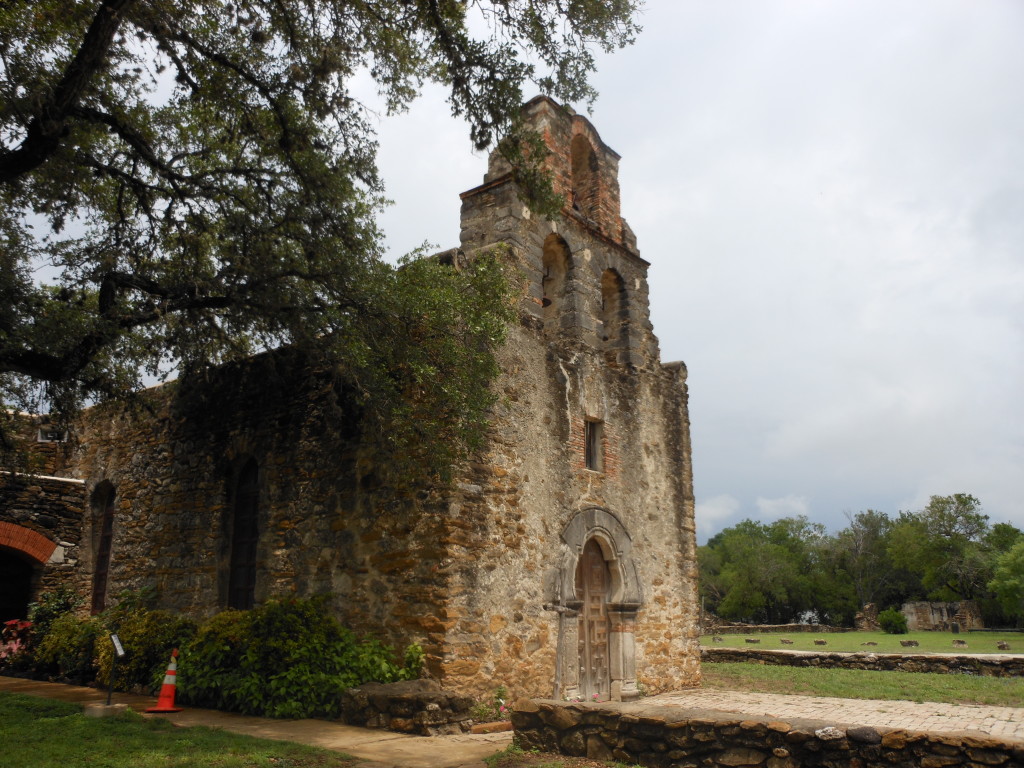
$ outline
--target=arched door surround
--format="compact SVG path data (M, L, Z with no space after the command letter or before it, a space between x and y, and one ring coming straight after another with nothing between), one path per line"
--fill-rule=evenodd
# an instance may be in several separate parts
M592 698L596 692L599 698L626 700L636 697L635 620L643 601L637 569L632 557L632 541L626 528L612 512L592 506L576 514L564 529L561 538L565 546L557 578L555 602L559 622L555 695L570 698Z

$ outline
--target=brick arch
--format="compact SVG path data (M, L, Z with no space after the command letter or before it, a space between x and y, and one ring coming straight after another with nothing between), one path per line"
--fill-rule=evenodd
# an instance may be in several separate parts
M41 564L47 563L58 545L46 537L28 528L10 522L0 522L0 547L5 547L20 552Z

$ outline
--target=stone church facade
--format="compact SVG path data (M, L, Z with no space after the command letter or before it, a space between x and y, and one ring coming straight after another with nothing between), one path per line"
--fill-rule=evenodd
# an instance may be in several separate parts
M453 487L402 495L390 491L381 468L366 463L333 380L278 351L217 370L202 386L201 408L177 386L147 391L147 409L95 408L85 414L69 458L49 462L47 477L0 477L0 568L18 568L28 593L62 581L76 585L98 609L124 588L156 587L163 606L202 618L227 607L248 607L274 596L330 593L333 612L352 629L398 644L422 643L429 673L448 688L482 696L504 684L514 695L624 699L699 682L694 509L685 366L661 361L649 317L647 269L619 209L618 156L604 144L589 121L543 97L526 104L525 117L545 137L556 186L569 203L553 222L533 215L520 201L509 169L493 155L483 184L462 194L461 245L443 257L457 262L501 243L509 249L524 279L518 320L499 354L502 372L486 446L462 469Z

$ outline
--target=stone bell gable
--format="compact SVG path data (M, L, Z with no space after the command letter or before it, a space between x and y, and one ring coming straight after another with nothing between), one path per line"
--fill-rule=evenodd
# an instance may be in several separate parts
M552 221L530 214L503 160L493 157L483 184L462 194L462 249L468 255L501 243L510 247L523 279L519 321L501 355L503 373L496 385L505 396L493 415L490 444L462 485L457 514L479 538L453 555L450 640L441 668L483 690L488 681L518 678L532 696L630 698L642 690L663 690L699 682L694 512L685 365L662 362L649 317L648 264L637 252L635 239L619 213L618 155L607 147L589 121L542 97L524 107L527 122L542 135L552 154L546 159L567 202L560 217Z

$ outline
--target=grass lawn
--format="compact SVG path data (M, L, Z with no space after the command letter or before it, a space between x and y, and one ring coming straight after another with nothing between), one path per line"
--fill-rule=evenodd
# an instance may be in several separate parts
M1017 707L1024 706L1024 678L998 678L945 674L788 667L747 663L703 663L702 667L703 687L738 691L866 699L902 700Z
M296 744L258 739L203 727L178 728L165 719L147 719L133 713L111 718L85 718L79 705L15 694L0 693L0 743L4 768L179 768L352 768L358 761L349 756Z
M725 642L713 643L711 635L702 636L700 644L710 647L757 647L765 649L776 649L857 652L869 651L879 653L1007 653L997 649L997 642L1002 641L1009 643L1011 653L1024 653L1024 633L981 632L977 633L915 632L903 635L891 635L880 632L859 632L852 631L840 633L760 633L719 635ZM921 645L917 648L905 648L900 645L900 640L916 640ZM953 643L954 638L967 642L967 648L954 648ZM747 637L760 638L761 642L755 646L744 642ZM828 645L822 646L814 645L814 639L824 639ZM792 640L792 645L781 643L781 638ZM876 642L877 646L864 646L868 642Z

